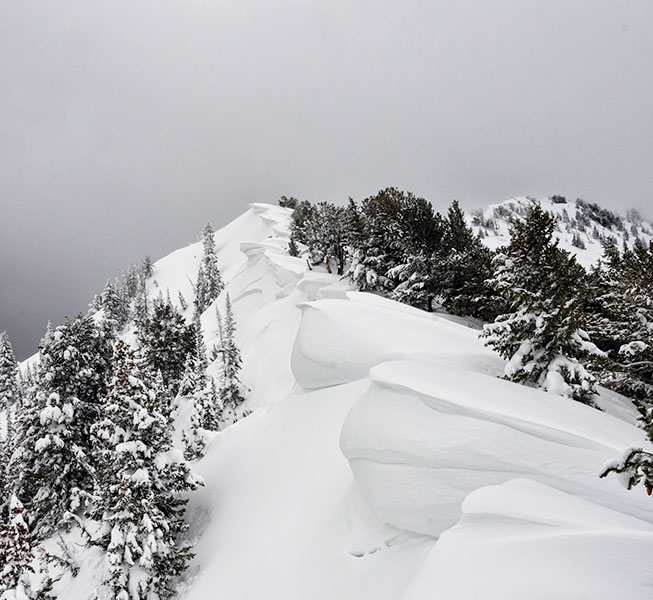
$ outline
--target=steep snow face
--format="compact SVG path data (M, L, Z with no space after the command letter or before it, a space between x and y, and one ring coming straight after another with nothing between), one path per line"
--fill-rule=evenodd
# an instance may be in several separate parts
M653 240L653 225L645 220L635 211L619 214L600 208L594 204L573 201L557 202L550 198L538 200L543 209L557 217L558 221L554 234L560 241L560 247L575 255L579 263L586 268L595 265L602 255L602 239L613 238L620 250L624 245L632 247L637 239L647 245ZM526 197L518 197L474 211L467 216L468 222L476 233L480 235L485 245L493 250L510 242L509 230L512 223L524 217L529 205L534 201Z

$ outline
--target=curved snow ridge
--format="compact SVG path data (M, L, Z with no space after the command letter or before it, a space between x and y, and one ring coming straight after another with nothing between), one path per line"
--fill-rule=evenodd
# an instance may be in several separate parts
M271 222L273 221L280 222L290 218L293 212L292 209L281 207L280 206L267 203L253 202L248 205L255 215L261 215Z
M329 298L301 304L302 318L292 355L293 372L299 384L307 390L346 383L367 377L370 367L390 360L413 359L448 366L458 365L476 371L498 374L503 372L503 361L479 342L476 331L409 307L403 307L396 302L376 296L349 292L346 300ZM312 283L305 277L298 287L306 292Z
M503 484L481 488L471 494L462 505L462 517L457 525L443 533L401 600L425 600L437 597L453 600L480 598L491 600L549 600L553 598L607 600L626 597L630 600L649 600L651 593L649 558L653 549L653 525L527 479L515 479Z
M350 287L348 283L335 279L333 275L326 272L312 271L306 271L302 279L297 286L298 291L304 294L309 301L313 301L326 298L339 299L348 300L348 293L347 288Z
M472 492L481 487L503 483L517 477L527 477L617 511L653 522L653 510L647 498L625 490L614 480L598 479L601 466L625 445L644 442L642 431L619 420L579 404L484 375L422 363L401 361L379 365L370 372L370 386L354 404L343 426L340 443L342 452L349 461L357 486L373 512L382 523L416 533L436 536L459 521L463 501Z
M643 430L582 404L554 394L520 385L483 374L452 368L425 367L421 364L407 361L396 361L382 364L372 368L368 376L370 380L379 386L418 394L424 403L434 410L444 413L452 412L500 424L570 446L594 448L600 446L619 450L634 443L645 446L649 444Z

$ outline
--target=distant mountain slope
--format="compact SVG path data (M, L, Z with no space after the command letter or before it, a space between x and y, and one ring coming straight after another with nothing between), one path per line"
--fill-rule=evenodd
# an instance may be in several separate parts
M642 218L636 210L630 210L623 214L614 212L582 200L567 200L558 196L537 200L544 209L558 217L556 235L560 240L560 247L576 255L579 263L587 269L596 263L602 255L602 239L613 238L620 249L625 245L632 247L638 239L647 245L653 238L653 225ZM528 197L517 197L485 208L471 211L467 220L489 248L495 249L509 242L509 229L511 224L525 215L528 207L534 200Z

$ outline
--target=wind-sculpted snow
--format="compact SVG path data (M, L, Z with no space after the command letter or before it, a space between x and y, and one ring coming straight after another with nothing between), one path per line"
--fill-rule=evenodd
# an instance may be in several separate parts
M555 599L576 600L586 599L597 600L649 600L651 596L651 579L650 558L653 545L653 528L651 524L602 507L530 480L518 479L501 485L482 488L469 495L462 505L463 516L458 524L444 533L431 551L421 570L401 600L429 600L436 598L451 600L468 600L475 597L490 600L550 600Z
M225 290L200 316L208 354L218 342L216 310L224 311L226 293L230 294L243 362L241 379L249 388L245 407L254 414L208 437L207 455L193 466L207 484L189 498L187 540L194 544L195 558L178 591L184 600L263 598L414 600L607 598L652 598L648 561L653 551L651 501L644 494L622 489L615 478L598 479L601 466L629 446L646 444L643 432L628 423L565 399L497 379L503 373L504 361L488 350L465 318L460 323L370 294L353 291L349 281L287 254L289 209L254 203L246 213L214 234ZM166 293L192 317L193 286L203 249L199 242L157 261L147 287L150 299ZM87 600L106 576L102 553L76 536L70 544L81 572L77 577L67 574L55 585L61 599ZM620 417L632 420L632 402L609 393L600 404ZM175 438L178 445L192 407L180 400ZM219 360L209 365L209 375L219 374Z
M527 477L597 504L653 522L653 513L648 499L626 491L614 480L607 481L597 478L602 465L627 445L647 443L641 430L594 409L544 392L523 387L482 374L429 364L403 361L383 364L371 369L369 387L356 402L348 416L341 435L341 449L349 461L360 492L381 522L403 530L436 536L456 523L461 515L461 505L468 494L481 487L505 482L518 477Z
M349 292L348 300L328 299L302 304L302 318L292 354L292 369L298 383L308 389L337 385L366 377L370 368L384 361L408 358L440 365L458 364L483 372L502 374L503 362L477 340L478 332L452 323L440 317L423 312L380 297Z

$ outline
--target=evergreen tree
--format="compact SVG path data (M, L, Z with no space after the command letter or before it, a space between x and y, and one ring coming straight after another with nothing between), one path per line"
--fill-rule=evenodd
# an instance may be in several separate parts
M18 371L17 364L13 349L6 332L0 332L0 411L8 408L19 401Z
M106 382L110 374L111 344L106 332L95 324L90 316L81 316L47 332L41 346L38 382L26 395L23 408L17 421L14 449L9 468L12 485L16 494L28 507L30 529L37 539L43 539L60 527L67 512L76 513L85 506L93 490L94 471L91 459L90 427L98 418L100 401L106 393Z
M203 231L203 255L197 278L196 291L196 307L200 314L216 299L224 287L224 285L220 271L218 267L218 261L214 238L214 230L208 222Z
M184 455L187 460L195 460L202 457L205 452L207 443L205 431L218 431L222 420L222 410L219 396L214 379L209 377L209 383L202 388L197 388L190 397L193 404L193 412L191 416L189 432L183 431L183 439L185 448Z
M653 245L648 248L640 246L620 253L613 241L604 242L604 266L599 266L591 272L591 300L588 306L589 316L587 327L592 338L603 353L595 358L591 364L601 384L633 399L641 414L641 418L645 428L649 427L649 413L653 404L653 274Z
M472 316L491 322L498 315L499 301L496 295L487 284L492 275L492 253L482 243L465 221L464 214L455 199L449 209L445 224L445 230L443 244L444 254L438 266L437 275L445 308L455 315Z
M127 298L124 297L112 282L108 280L100 297L100 306L104 312L104 317L116 331L120 331L129 319L129 306Z
M291 236L289 241L288 250L289 255L293 257L299 257L300 253L299 248L294 238Z
M584 271L570 254L558 248L557 241L553 241L555 218L534 203L529 209L525 219L517 222L511 227L511 243L500 250L495 259L496 271L491 283L509 308L509 312L498 317L494 323L485 326L482 336L486 338L486 343L508 360L505 370L506 377L511 380L538 386L591 405L594 392L594 379L577 360L594 348L581 328L584 312L583 280Z
M154 272L154 263L149 255L143 259L141 266L141 273L144 279L146 280L152 276Z
M33 598L29 578L29 573L35 573L31 564L34 558L35 544L30 538L28 528L23 516L24 507L15 495L11 495L9 505L9 516L7 522L0 527L0 598ZM16 595L19 589L23 594Z
M343 274L348 255L349 240L347 233L345 218L345 209L326 202L321 202L310 210L310 222L305 223L305 232L304 237L301 241L308 246L311 263L315 265L324 263L328 271L332 272L332 264L334 265L338 276Z
M94 516L103 526L93 542L105 550L109 576L105 583L111 590L112 597L121 600L155 600L172 596L171 580L185 570L192 555L189 548L178 544L179 535L186 529L183 519L186 500L179 497L180 492L196 489L200 482L191 472L187 464L172 447L171 431L167 418L158 411L159 403L153 389L130 348L120 340L116 345L114 356L115 373L102 408L101 420L92 428L97 441L98 489Z
M440 251L443 232L442 216L434 212L430 203L409 193L392 188L388 188L363 201L361 210L363 231L353 236L356 240L349 275L360 289L390 292L406 281L412 282L420 292L418 301L429 306L434 292L430 291L431 276L430 260L432 254Z
M152 311L148 318L138 326L137 337L146 365L155 373L160 370L164 381L173 395L177 393L179 383L182 376L187 355L194 352L195 346L195 332L193 324L187 325L181 315L172 304L161 299L153 301Z
M146 278L142 274L139 278L139 288L136 294L134 304L134 320L137 326L140 326L147 321L149 314L149 307L147 298L146 283Z
M245 399L242 394L239 374L241 367L241 358L239 349L235 341L236 327L229 295L227 293L225 301L225 315L223 321L218 314L219 331L220 335L218 352L221 358L221 375L220 396L223 409L231 419L237 420L237 410Z

